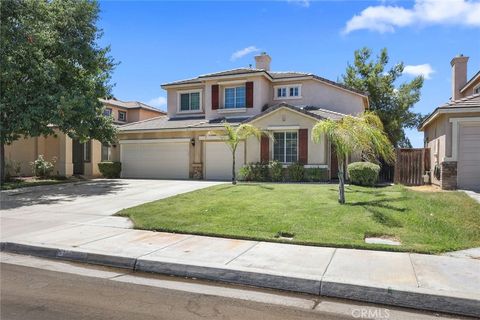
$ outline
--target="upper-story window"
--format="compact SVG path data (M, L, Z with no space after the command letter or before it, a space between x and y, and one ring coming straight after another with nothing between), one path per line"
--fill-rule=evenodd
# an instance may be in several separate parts
M474 94L476 94L480 93L480 85L475 88L474 89Z
M179 93L179 112L196 112L201 111L201 91L197 90L196 91L180 92Z
M127 121L127 113L124 111L118 111L118 120L121 121L125 121L123 122Z
M301 85L299 84L293 84L295 85L275 86L275 99L300 99L301 97Z
M238 108L245 108L246 106L246 91L245 86L239 86L237 87L229 87L225 88L224 93L224 105L225 109Z
M112 114L112 109L110 108L106 108L105 110L104 108L103 115L106 116L111 116Z

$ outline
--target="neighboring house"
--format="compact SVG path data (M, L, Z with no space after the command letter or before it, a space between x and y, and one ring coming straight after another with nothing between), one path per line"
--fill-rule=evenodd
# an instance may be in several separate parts
M98 162L112 160L118 157L118 146L114 145L110 146L102 145L99 141L93 140L83 144L75 140L60 132L56 132L56 135L33 137L24 139L20 139L5 147L5 153L7 164L13 160L21 165L21 174L27 176L32 175L31 162L38 158L39 155L43 155L46 160L50 161L54 158L56 159L54 173L63 176L79 175L92 176L99 176ZM144 120L165 115L165 112L159 110L142 103L134 101L126 102L115 99L103 100L105 99L99 99L105 105L104 114L113 117L114 123L119 126L132 122Z
M423 122L420 127L424 134L425 146L430 148L431 158L431 180L433 184L438 185L443 189L480 189L480 70L467 82L467 69L468 57L461 55L452 59L451 63L452 69L452 96L451 101L435 109Z
M336 177L337 173L336 159L332 155L330 143L325 138L318 144L313 143L311 139L312 128L320 120L328 118L338 120L347 114L356 115L368 108L368 98L365 94L310 73L292 72L274 72L270 70L271 57L264 53L255 57L256 68L242 68L202 75L192 79L163 84L162 88L167 91L168 115L125 125L119 129L120 158L122 165L122 177L131 178L200 179L227 180L231 178L232 155L229 149L220 137L209 135L209 131L223 129L223 120L235 125L247 123L272 133L274 140L264 137L259 141L255 138L250 138L239 145L236 156L237 162L236 171L248 163L265 162L277 160L286 165L297 162L307 167L316 167L328 169L331 176Z

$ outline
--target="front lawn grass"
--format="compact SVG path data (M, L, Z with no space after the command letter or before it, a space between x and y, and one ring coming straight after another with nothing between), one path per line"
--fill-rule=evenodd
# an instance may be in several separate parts
M436 253L480 246L480 205L462 192L421 192L409 190L402 186L390 186L373 188L346 186L346 205L340 205L337 201L338 193L336 185L326 184L321 185L309 184L254 184L246 183L234 186L225 184L196 191L122 210L118 214L132 218L136 228L151 230L272 241L280 241L311 245ZM371 236L389 236L402 242L402 246L390 246L364 243L364 237ZM293 236L292 240L282 239L279 235Z

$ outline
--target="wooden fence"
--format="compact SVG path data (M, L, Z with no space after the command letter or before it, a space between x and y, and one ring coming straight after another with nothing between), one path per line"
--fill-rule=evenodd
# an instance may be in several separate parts
M406 185L423 185L424 183L423 176L425 172L430 170L430 152L429 148L410 148L408 149L400 148L396 150L396 158L394 174L394 182Z

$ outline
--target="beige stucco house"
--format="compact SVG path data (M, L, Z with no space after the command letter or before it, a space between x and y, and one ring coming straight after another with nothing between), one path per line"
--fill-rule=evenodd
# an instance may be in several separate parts
M55 163L54 173L61 176L81 175L88 176L99 176L98 162L118 159L119 147L115 144L110 146L102 145L99 141L93 140L83 144L76 140L74 140L62 133L57 131L55 135L35 137L20 139L5 147L5 157L7 163L14 161L20 164L21 168L21 174L24 176L31 176L32 172L30 163L39 157L39 155L43 155L46 160L51 161L56 158ZM125 124L165 115L164 112L140 102L132 101L126 102L115 99L101 100L105 106L104 113L107 116L112 116L115 124L120 127Z
M276 72L270 70L271 57L264 53L255 57L256 68L242 68L207 74L190 79L163 84L162 88L167 91L167 115L121 126L119 130L119 159L122 163L122 177L129 178L199 179L226 180L231 178L231 153L221 137L209 135L209 131L222 129L224 120L235 126L241 123L248 123L272 133L273 139L265 137L259 140L251 138L241 143L237 151L237 172L244 164L277 160L286 165L296 162L302 163L306 167L326 168L331 176L336 176L337 167L332 156L330 144L325 138L318 144L312 142L311 135L313 126L322 118L339 119L348 114L355 115L363 112L369 105L368 98L365 94L310 73L294 72Z
M467 81L467 69L468 57L460 55L451 60L452 72L452 94L451 101L435 109L421 124L420 130L424 132L425 146L431 149L431 180L433 184L440 186L444 189L480 189L480 71Z

